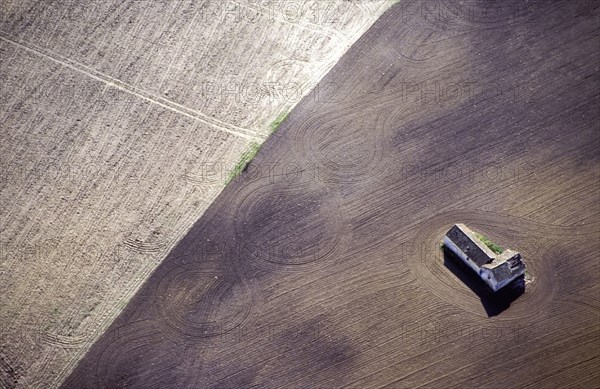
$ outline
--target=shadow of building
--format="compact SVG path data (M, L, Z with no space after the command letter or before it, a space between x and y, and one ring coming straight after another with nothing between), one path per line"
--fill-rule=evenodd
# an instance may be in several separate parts
M449 270L467 286L479 297L488 317L497 316L505 310L510 307L511 303L525 292L525 283L524 276L518 277L501 289L495 292L471 269L466 266L451 250L444 246L443 247L444 266Z

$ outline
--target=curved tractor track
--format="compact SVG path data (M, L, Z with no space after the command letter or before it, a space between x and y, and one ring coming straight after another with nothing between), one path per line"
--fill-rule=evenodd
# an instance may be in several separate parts
M63 388L276 387L497 387L591 387L599 385L600 337L598 294L599 208L599 89L598 3L593 1L475 2L447 1L443 7L423 8L423 2L401 2L386 12L316 87L335 86L327 101L306 97L240 176L234 180L165 260L64 383ZM450 225L462 221L503 245L522 251L529 271L524 293L491 314L480 291L447 264L438 245Z

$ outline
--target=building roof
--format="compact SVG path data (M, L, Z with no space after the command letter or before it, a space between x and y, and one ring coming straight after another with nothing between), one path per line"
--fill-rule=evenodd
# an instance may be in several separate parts
M496 258L496 254L491 250L477 237L475 233L463 224L459 223L454 225L448 232L446 236L472 260L479 267L492 262Z

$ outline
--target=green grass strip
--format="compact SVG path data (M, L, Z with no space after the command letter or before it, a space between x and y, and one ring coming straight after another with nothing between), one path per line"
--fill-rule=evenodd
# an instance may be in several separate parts
M253 160L260 149L261 145L256 142L252 142L248 150L247 150L241 155L240 159L233 169L229 174L226 181L226 185L228 184L237 177L245 170L249 163Z
M270 124L269 129L270 134L271 134L275 133L280 126L285 120L288 116L290 112L282 112L282 113L278 115L276 119Z
M495 253L497 254L501 254L504 250L501 246L495 243L483 235L479 234L480 233L475 233L478 238L491 250Z
M233 169L228 175L226 182L226 186L228 184L240 175L246 168L250 162L254 159L262 145L256 142L252 142L248 150L247 150L241 155L240 159ZM270 135L276 131L289 115L289 112L282 112L269 126Z

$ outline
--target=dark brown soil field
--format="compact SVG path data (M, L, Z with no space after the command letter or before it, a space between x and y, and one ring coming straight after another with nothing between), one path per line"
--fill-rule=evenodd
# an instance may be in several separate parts
M311 95L304 99L246 169L222 194L161 265L65 382L64 388L210 388L465 387L600 387L599 251L600 247L599 2L569 0L521 2L401 2L389 10L348 52ZM521 251L529 272L525 293L515 298L495 298L441 252L438 245L448 227L460 221L503 245Z

